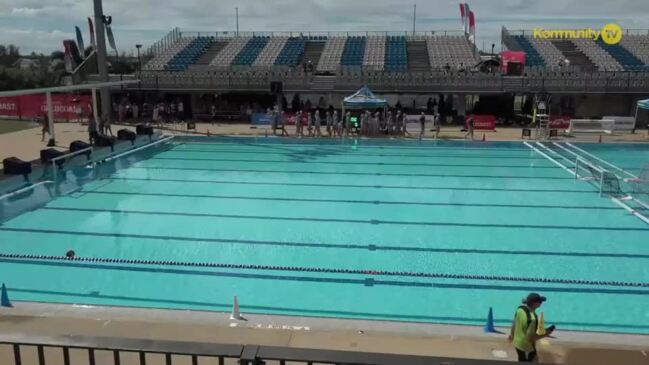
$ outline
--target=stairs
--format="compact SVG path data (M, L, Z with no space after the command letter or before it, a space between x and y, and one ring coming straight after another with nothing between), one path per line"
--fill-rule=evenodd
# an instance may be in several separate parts
M408 68L408 72L424 72L430 70L430 64L426 42L424 41L408 41L407 44Z
M312 90L317 91L332 91L334 88L336 80L336 76L324 75L315 75L312 80Z
M563 56L570 61L570 66L578 66L581 71L593 72L598 70L597 66L587 57L579 50L576 47L570 40L551 40L552 44L558 49L562 52Z
M205 53L193 64L197 65L208 65L216 56L228 43L228 41L217 41L212 43Z
M298 66L306 63L310 60L314 67L314 71L317 66L321 56L323 50L325 45L325 41L307 41L305 47L304 55L300 61L299 59Z

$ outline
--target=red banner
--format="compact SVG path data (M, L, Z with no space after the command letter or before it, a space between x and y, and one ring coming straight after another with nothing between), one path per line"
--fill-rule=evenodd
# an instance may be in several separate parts
M18 97L0 97L0 116L18 117L20 114L20 105Z
M33 95L26 95L15 97L0 97L0 116L7 117L17 117L32 118L41 115L47 114L46 96L43 94L35 94ZM77 107L80 106L84 112L84 116L88 115L88 107L91 103L91 96L87 95L54 94L52 97L53 110L55 119L72 120L77 119Z
M526 62L526 53L521 51L502 51L501 54L501 68L503 73L506 74L508 73L508 69L509 63L518 63L522 66L524 66Z
M474 130L488 130L493 131L496 129L496 125L497 117L493 115L473 115L474 125ZM470 116L465 117L465 128L468 129L468 120Z
M550 118L550 128L555 129L568 129L570 125L570 120L574 118L573 116L561 115L551 115Z

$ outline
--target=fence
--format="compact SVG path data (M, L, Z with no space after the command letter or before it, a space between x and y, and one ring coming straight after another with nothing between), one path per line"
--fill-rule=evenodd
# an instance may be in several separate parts
M505 365L509 362L407 355L311 349L268 346L206 343L79 336L30 336L26 338L9 335L0 335L0 357L5 365L44 365L53 363L66 365L77 364L95 365L100 363L112 365L135 364L141 365L152 364L176 365L190 363L194 365L206 363L223 365L227 363L237 363L243 365L258 365L270 362L284 365L289 362L293 364L372 365Z

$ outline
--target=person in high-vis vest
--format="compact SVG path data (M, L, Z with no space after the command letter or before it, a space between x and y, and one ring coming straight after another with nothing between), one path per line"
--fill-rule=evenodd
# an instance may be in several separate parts
M546 300L546 298L536 293L531 293L523 301L523 305L519 306L516 311L514 320L510 332L509 339L513 344L518 355L518 362L534 362L537 356L536 347L536 341L549 336L552 332L553 328L549 328L545 334L541 335L537 335L538 318L535 312Z

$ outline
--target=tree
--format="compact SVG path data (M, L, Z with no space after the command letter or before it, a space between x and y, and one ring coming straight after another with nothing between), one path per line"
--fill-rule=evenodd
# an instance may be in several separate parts
M65 55L64 52L60 51L55 51L51 53L50 58L52 60L58 59L63 60L64 60Z

